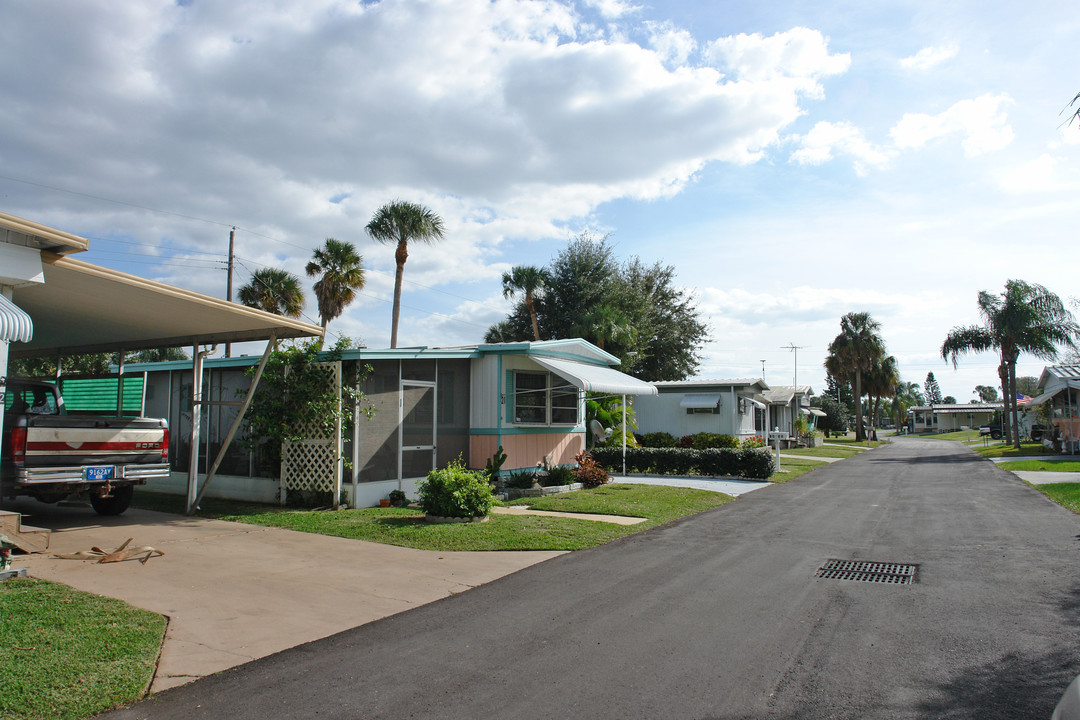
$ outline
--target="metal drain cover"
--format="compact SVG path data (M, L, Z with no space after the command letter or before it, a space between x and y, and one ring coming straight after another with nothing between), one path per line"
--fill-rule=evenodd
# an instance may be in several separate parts
M916 579L918 564L905 564L882 562L829 559L817 572L815 577L819 578L906 585L912 584Z

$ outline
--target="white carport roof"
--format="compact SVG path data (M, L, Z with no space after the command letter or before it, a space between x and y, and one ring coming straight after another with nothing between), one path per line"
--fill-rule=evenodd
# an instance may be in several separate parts
M530 355L531 360L566 379L579 389L592 392L599 392L617 395L657 395L657 389L652 385L609 367L578 362L570 360Z
M27 357L186 346L321 335L322 329L317 325L273 314L48 252L41 252L45 283L15 288L13 301L33 319L33 339L28 343L11 345L11 357Z

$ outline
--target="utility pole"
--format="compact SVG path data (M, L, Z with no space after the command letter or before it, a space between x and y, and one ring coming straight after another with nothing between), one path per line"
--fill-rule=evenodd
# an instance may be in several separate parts
M234 261L234 254L235 226L230 230L229 241L228 266L227 269L227 292L226 299L231 303L233 299L233 283ZM225 343L225 357L231 357L231 343Z

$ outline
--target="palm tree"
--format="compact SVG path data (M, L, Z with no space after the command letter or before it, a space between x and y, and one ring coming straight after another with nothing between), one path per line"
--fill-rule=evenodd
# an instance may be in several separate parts
M873 432L876 440L876 427L882 399L894 397L900 380L896 359L892 356L887 356L874 363L865 376L866 391L871 399L871 410L870 415Z
M325 338L325 330L329 321L339 317L347 306L352 303L357 292L363 288L365 283L365 275L362 256L358 254L353 244L327 237L322 248L316 248L313 253L313 259L306 265L306 274L310 277L322 276L313 285L324 335L320 340L320 349Z
M626 315L616 308L606 305L598 305L588 309L584 312L575 328L575 332L581 334L584 338L593 340L596 346L603 351L606 342L611 341L617 342L632 341L635 336L635 330Z
M410 241L432 243L444 237L444 224L441 217L429 209L419 204L400 200L395 200L383 205L377 210L366 227L368 234L376 241L385 244L396 244L396 272L392 315L391 348L397 347L402 282L405 263L408 257L408 245Z
M540 341L540 334L538 326L536 306L534 301L543 295L549 280L549 275L545 269L532 266L514 266L510 272L505 272L502 277L503 293L505 298L511 298L516 294L521 292L524 296L524 301L529 314L533 329L534 339Z
M897 427L905 423L908 409L923 404L924 400L922 389L918 383L907 381L900 381L894 391L892 406L893 414Z
M304 305L304 298L300 280L294 275L281 268L268 267L253 271L250 282L238 289L238 298L242 304L279 315L296 318L301 315Z
M969 353L997 350L1000 360L998 371L1002 384L1007 420L1004 424L1004 438L1018 449L1020 445L1016 400L1016 364L1021 353L1028 353L1050 362L1057 357L1057 346L1062 345L1075 350L1075 339L1080 337L1080 327L1058 297L1043 286L1009 279L1002 295L981 291L978 296L979 312L983 319L983 325L957 327L950 331L941 348L942 357L957 367L959 356Z
M845 314L841 320L841 331L828 347L829 354L825 363L826 370L835 377L853 377L856 433L856 441L865 440L862 411L863 377L884 354L884 344L879 334L880 324L865 312Z

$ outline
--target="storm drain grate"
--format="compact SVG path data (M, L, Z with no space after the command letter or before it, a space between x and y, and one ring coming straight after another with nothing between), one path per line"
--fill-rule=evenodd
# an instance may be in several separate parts
M905 585L911 584L915 581L918 565L868 561L861 561L830 559L816 572L816 577L820 578Z

